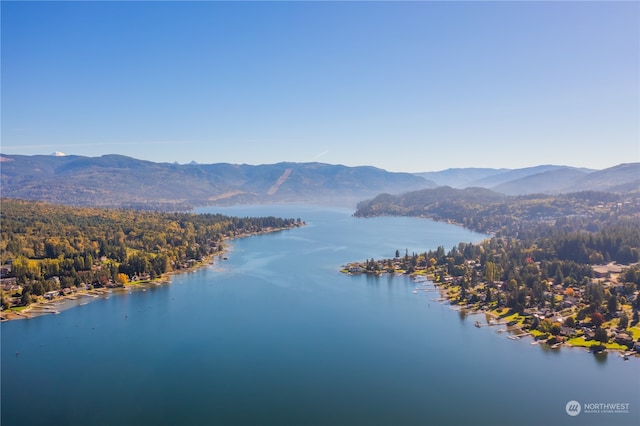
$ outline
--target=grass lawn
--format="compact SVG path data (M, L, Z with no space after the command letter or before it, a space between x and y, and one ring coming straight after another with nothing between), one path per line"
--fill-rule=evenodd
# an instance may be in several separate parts
M638 340L640 337L640 322L639 324L633 327L629 327L628 326L627 331L630 332L634 340L634 341L638 341Z
M522 325L525 319L526 318L516 313L506 316L503 317L504 321L508 322L515 321L516 321L518 325Z
M529 331L534 338L549 333L545 333L539 330L529 330Z
M601 343L593 340L587 341L582 337L577 337L566 340L566 343L572 346L589 348L593 345L599 344ZM614 342L610 342L603 345L610 350L616 350L627 351L628 349L626 346L618 344Z
M622 345L615 343L606 343L605 346L608 349L614 350L618 350L627 351L628 350L627 346Z
M589 348L589 347L598 342L591 341L587 341L582 337L573 337L575 338L567 339L566 343L572 346Z

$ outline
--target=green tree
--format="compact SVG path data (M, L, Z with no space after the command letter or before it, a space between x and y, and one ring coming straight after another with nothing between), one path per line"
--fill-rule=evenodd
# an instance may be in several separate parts
M4 309L8 309L11 307L11 303L8 297L2 292L1 294L0 292L1 305L3 308Z
M616 295L612 294L608 299L607 302L607 309L610 314L615 314L618 310L618 301Z
M23 291L21 297L21 304L24 306L26 306L32 303L32 298L31 293L27 291Z
M486 291L485 298L484 302L488 304L492 302L491 288L487 288Z
M486 281L493 282L498 280L500 276L500 271L498 266L495 262L487 261L484 266L484 278Z
M551 330L552 325L553 327L553 323L550 319L546 318L539 322L538 329L539 330L544 333L549 333Z
M574 318L570 316L565 319L564 324L567 327L574 328L575 326L575 322Z
M608 337L607 332L605 329L598 327L594 332L594 340L604 343L608 342Z
M626 313L624 312L623 311L619 318L618 327L620 329L625 329L627 328L629 323L629 319Z

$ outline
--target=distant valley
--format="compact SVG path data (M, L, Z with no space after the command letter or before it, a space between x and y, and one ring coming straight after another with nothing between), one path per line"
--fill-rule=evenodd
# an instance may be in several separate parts
M596 170L548 165L517 169L464 168L414 174L390 172L373 167L351 167L318 163L280 163L267 165L207 164L187 164L155 163L118 155L106 155L101 157L1 155L0 160L2 197L44 201L62 204L168 210L188 210L194 206L299 202L352 206L358 202L384 193L397 194L445 186L456 188L485 188L503 195L556 194L585 191L622 192L637 192L640 187L640 163L623 164L603 170Z

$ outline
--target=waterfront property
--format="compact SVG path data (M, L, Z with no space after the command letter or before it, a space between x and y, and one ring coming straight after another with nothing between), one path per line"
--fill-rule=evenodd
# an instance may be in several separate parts
M581 425L630 425L638 419L640 361L604 354L595 358L577 350L553 350L544 345L530 346L528 337L512 341L496 330L507 326L475 328L474 322L487 320L437 302L438 292L412 290L432 286L403 277L337 274L336 267L357 258L391 256L399 246L417 252L462 241L479 241L487 237L458 227L412 218L356 219L346 210L291 205L224 209L224 213L255 217L256 212L305 218L309 226L232 241L225 262L170 277L170 283L142 290L98 295L88 303L53 315L2 323L2 424L39 425L135 424L140 425L198 424L326 424L413 425L418 424L567 425L567 401L629 403L629 413L602 417L590 414L579 418Z

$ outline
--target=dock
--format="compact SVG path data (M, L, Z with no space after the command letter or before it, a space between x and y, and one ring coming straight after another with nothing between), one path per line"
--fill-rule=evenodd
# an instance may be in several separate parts
M43 314L59 314L60 312L52 307L44 306L33 306L28 309L29 314L36 314L34 315Z

